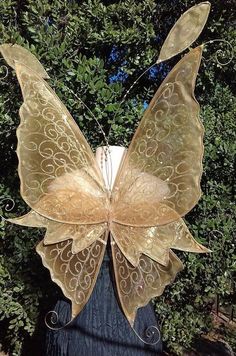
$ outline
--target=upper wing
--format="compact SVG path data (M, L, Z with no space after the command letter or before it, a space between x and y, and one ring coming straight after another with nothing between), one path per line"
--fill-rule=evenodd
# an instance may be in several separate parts
M7 221L18 225L32 227L47 227L49 220L46 218L40 215L36 212L33 210L30 211L24 215L15 218L9 219L7 219Z
M133 138L117 176L112 193L113 220L127 225L138 226L151 226L165 224L178 219L192 209L200 197L200 181L202 170L203 140L203 127L199 119L199 106L194 96L194 88L203 48L200 46L191 51L181 59L169 74L156 93L145 113Z
M74 120L54 92L44 80L31 69L21 63L15 62L16 72L22 90L24 101L20 109L21 122L17 130L18 143L17 152L19 160L19 174L21 182L21 194L23 198L31 208L43 216L61 222L72 223L99 223L106 220L107 208L107 195L102 176L93 154L88 144Z
M164 61L180 53L190 46L198 37L202 31L206 23L210 10L211 6L209 2L203 2L193 6L189 9L180 17L171 30L168 35L161 49L157 63Z
M13 44L8 43L0 45L0 52L4 58L8 65L15 69L15 66L16 62L19 62L26 65L30 68L41 77L46 79L50 77L48 75L47 73L40 62L38 60L32 53L23 47L16 44Z

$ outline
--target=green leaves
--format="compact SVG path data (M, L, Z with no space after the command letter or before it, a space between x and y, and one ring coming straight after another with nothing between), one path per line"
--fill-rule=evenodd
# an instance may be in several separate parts
M157 77L151 80L147 74L135 86L120 107L120 101L135 79L155 60L169 30L179 16L198 1L136 1L132 0L104 2L99 0L69 1L56 0L52 3L47 0L23 0L20 7L17 1L5 0L0 2L0 42L14 42L27 48L41 61L51 77L50 84L67 106L93 148L105 143L91 112L95 115L107 134L111 126L110 144L128 146L142 115L144 101L149 102L163 77L178 59L172 60L157 69ZM201 105L201 118L205 127L204 169L202 183L203 196L198 205L186 218L191 231L198 241L214 251L207 255L201 255L178 253L185 264L185 270L179 274L175 283L166 290L162 297L156 299L155 306L162 324L162 336L171 354L183 355L184 349L190 348L195 337L213 327L210 311L217 293L220 297L223 305L234 303L235 284L233 280L236 270L234 219L236 214L234 205L235 185L234 158L236 149L235 124L235 90L233 84L234 71L233 62L222 68L215 60L215 52L222 46L219 42L206 46L200 74L197 80L197 97ZM34 330L39 313L43 315L58 291L50 279L34 249L37 242L42 239L43 231L16 227L2 221L0 226L0 343L13 355L20 356L23 345L28 343ZM19 195L19 180L17 175L16 138L15 130L19 123L18 110L22 100L20 91L14 75L10 70L6 80L0 80L0 166L1 173L0 200L11 197L17 203L14 212L6 212L2 203L3 215L16 216L28 210ZM236 50L233 10L234 1L212 2L212 8L208 22L196 45L214 38L225 38ZM112 82L111 77L116 78L119 71L127 72L128 76L123 82ZM235 337L227 332L231 344L236 345ZM115 48L118 54L115 59L111 57L111 51ZM87 110L77 97L81 98L91 111Z

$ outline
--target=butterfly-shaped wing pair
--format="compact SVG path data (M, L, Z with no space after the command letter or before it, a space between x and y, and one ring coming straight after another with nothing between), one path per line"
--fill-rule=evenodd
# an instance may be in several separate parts
M72 317L76 316L85 305L92 292L98 274L105 250L109 232L111 232L112 255L118 294L124 312L131 325L133 325L137 308L146 304L152 297L160 295L183 267L181 262L171 249L176 249L193 252L207 252L208 250L194 240L181 217L191 210L200 197L200 180L202 171L203 137L203 127L199 120L199 106L194 97L194 88L202 52L202 46L193 49L181 59L169 74L156 93L144 115L119 169L111 195L107 192L101 172L95 160L92 150L68 111L45 80L48 76L41 64L30 52L17 45L3 44L0 48L2 55L15 70L20 84L24 100L20 110L21 122L17 130L18 143L17 152L19 160L19 174L21 182L21 195L32 210L24 216L9 221L28 226L43 227L47 229L44 240L37 245L37 252L41 255L43 263L50 271L52 279L60 286L63 292L72 302ZM161 50L158 62L165 60L184 50L197 38L206 22L210 7L209 3L204 2L189 9L177 22L170 32Z

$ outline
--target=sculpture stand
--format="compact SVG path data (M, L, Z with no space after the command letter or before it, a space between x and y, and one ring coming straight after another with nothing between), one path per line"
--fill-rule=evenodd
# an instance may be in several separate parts
M124 315L120 306L116 295L110 247L109 241L104 258L94 289L90 298L84 308L75 320L67 327L57 331L51 330L47 330L44 355L51 356L126 356L130 356L157 355L161 353L162 347L161 339L153 345L142 342L132 329ZM99 148L96 153L96 158L103 173L106 184L112 186L121 161L124 156L125 151L124 147L110 146L109 158L105 152L105 148ZM135 322L134 327L138 334L147 342L153 343L152 338L148 338L145 334L150 326L158 327L156 316L152 305L150 302L148 305L138 310ZM70 303L67 299L58 301L54 309L58 313L59 321L59 326L67 323L71 316L71 308Z

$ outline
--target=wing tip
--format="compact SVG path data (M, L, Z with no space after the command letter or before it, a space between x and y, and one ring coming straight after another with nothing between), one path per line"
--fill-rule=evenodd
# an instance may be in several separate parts
M35 68L35 72L41 77L45 79L50 79L50 77L45 69L35 55L25 48L21 46L16 43L15 44L9 43L4 43L0 45L0 52L8 65L15 70L16 70L17 63L20 63L27 67L28 67L23 61L17 60L14 58L16 53L14 53L14 49L18 50L22 55L22 52L26 54L26 59L31 60L31 65L32 63Z

